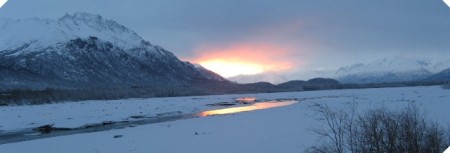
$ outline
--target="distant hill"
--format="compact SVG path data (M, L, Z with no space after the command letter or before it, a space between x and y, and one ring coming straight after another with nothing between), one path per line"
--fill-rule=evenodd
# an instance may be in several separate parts
M449 68L445 70L444 70L429 77L424 80L437 81L450 81L450 68Z
M282 75L278 73L270 72L266 72L264 73L249 75L240 75L228 78L226 79L239 83L247 83L264 82L268 82L275 83L275 84L284 82L289 81L288 77Z
M278 84L277 87L283 89L298 91L307 90L313 90L332 89L336 89L340 87L341 85L338 81L330 78L315 78L307 81L298 80L294 80Z
M307 81L299 80L293 80L291 81L290 81L278 84L277 86L282 88L297 89L295 88L303 89L302 87L307 84L309 83Z

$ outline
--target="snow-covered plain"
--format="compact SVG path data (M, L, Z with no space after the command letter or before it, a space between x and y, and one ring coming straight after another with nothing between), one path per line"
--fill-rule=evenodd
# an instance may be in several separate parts
M22 153L35 152L58 153L62 152L69 153L141 153L156 152L160 153L191 152L222 152L227 153L231 152L244 153L302 152L308 147L316 143L318 137L310 129L323 126L322 122L316 120L317 114L311 110L310 106L315 103L321 103L337 108L345 107L354 102L358 104L358 112L374 108L383 107L390 109L401 110L407 105L412 104L419 106L430 118L438 122L445 127L450 126L450 118L448 114L450 107L450 90L444 90L438 86L427 87L384 88L374 89L340 90L257 94L164 98L119 100L109 101L87 101L83 102L29 106L0 107L0 124L3 130L10 130L28 127L34 127L29 123L42 124L53 123L60 126L76 126L90 122L124 119L131 115L139 115L141 111L145 116L165 112L180 111L184 113L195 112L212 108L205 104L234 100L237 97L255 96L259 99L283 99L296 98L301 102L288 106L229 115L202 117L140 126L100 132L79 134L27 141L0 145L0 152L11 153ZM119 138L113 138L117 135L123 135Z

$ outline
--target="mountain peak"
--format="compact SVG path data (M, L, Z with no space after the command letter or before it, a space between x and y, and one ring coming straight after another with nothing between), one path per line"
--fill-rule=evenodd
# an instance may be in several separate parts
M84 12L76 12L73 14L66 13L63 17L59 18L61 19L70 18L80 19L87 20L85 19L94 20L102 20L103 18L102 16L95 14Z
M106 30L110 30L124 32L126 32L135 33L124 26L112 20L105 19L101 16L100 15L83 12L76 12L72 15L67 13L62 17L58 19L58 22L60 22L60 24L64 24L69 25L74 24L79 27L79 24L86 24L90 26L90 27L99 31Z
M66 13L66 14L57 20L60 22L80 22L94 24L100 24L106 22L106 21L102 16L94 14L83 12L77 12L73 14ZM112 21L107 21L110 22Z
M22 47L26 44L28 45L27 51L34 51L39 50L45 47L79 38L86 39L92 36L96 37L104 41L112 42L116 46L126 49L138 48L144 46L148 46L152 47L152 45L143 40L138 34L122 25L112 20L106 19L99 15L82 12L77 12L73 14L67 14L56 20L35 18L16 20L4 20L0 21L0 47L0 51L9 50L13 50Z
M205 69L197 68L190 63L181 61L174 55L160 46L153 46L150 42L146 41L133 31L112 20L106 19L98 15L81 12L67 14L56 20L33 18L17 20L0 21L0 75L0 88L30 87L34 86L38 88L45 87L65 87L102 86L122 86L139 85L156 87L163 86L182 86L188 84L211 82L227 82L220 76Z
M72 14L68 13L65 13L65 15L58 19L61 20L67 19L80 18L78 19L83 18L101 18L99 19L103 18L99 15L85 12L76 12Z

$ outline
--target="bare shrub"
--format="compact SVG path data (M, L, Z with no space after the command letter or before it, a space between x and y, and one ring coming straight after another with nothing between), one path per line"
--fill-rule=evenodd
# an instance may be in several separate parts
M348 108L331 109L328 105L316 104L311 105L311 108L321 116L317 119L326 123L326 128L319 128L313 129L313 133L314 132L326 140L320 145L311 147L306 152L323 153L333 152L336 153L343 153L351 147L350 143L351 144L355 143L353 137L353 123L355 115L356 103L352 103Z
M444 89L450 89L450 85L448 84L444 85L441 87Z
M346 152L357 153L395 153L399 152L422 153L441 153L449 144L448 133L436 123L428 120L415 105L408 105L403 111L392 111L385 108L379 108L370 110L363 114L360 114L353 118L355 112L354 108L346 111L341 109L335 110L330 109L327 105L316 104L312 107L321 117L326 124L325 128L312 130L316 133L325 138L322 144L310 147L306 152L333 152L342 153Z

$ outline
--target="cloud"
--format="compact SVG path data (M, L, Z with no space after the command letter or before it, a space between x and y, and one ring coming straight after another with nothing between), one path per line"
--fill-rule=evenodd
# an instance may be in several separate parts
M229 77L242 74L277 73L284 73L301 69L310 62L307 59L307 55L312 53L312 47L307 47L314 43L310 43L306 39L300 38L303 24L305 25L304 21L293 20L266 25L262 25L246 32L245 34L241 34L232 40L222 41L207 41L202 44L195 47L192 54L182 59L198 63L209 69L226 77Z

